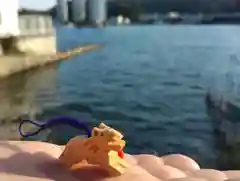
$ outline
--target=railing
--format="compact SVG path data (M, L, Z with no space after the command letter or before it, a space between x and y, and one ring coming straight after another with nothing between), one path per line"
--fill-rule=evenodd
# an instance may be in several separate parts
M20 36L37 36L53 34L55 30L54 29L53 25L52 18L51 16L38 14L37 15L33 14L28 15L24 14L25 15L19 15L19 24Z

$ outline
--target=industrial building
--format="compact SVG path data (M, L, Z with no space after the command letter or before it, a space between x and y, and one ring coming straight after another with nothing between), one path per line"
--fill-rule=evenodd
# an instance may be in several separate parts
M105 24L107 20L107 0L88 0L88 20L90 24L97 25L97 26Z
M69 13L68 0L57 0L56 11L57 9L57 16L59 21L64 24L69 22Z
M56 6L58 21L59 19L61 23L71 22L77 25L87 24L88 25L95 25L97 26L105 24L105 23L107 19L107 0L73 0L69 1L65 0L57 0L57 6Z
M87 0L72 0L71 9L71 13L73 14L71 14L73 23L80 24L86 21L87 15Z

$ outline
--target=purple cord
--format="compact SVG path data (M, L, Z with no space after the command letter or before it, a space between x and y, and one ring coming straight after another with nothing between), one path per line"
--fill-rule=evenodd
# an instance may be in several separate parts
M18 128L19 132L20 135L25 138L30 137L36 135L41 131L45 129L47 129L59 124L68 125L72 127L76 128L80 130L84 130L87 133L88 137L91 137L91 131L84 122L81 122L81 121L74 118L68 117L58 117L42 122L37 122L29 120L22 120L22 122L20 123ZM27 123L29 123L35 126L40 128L33 132L29 132L25 133L22 131L22 126Z

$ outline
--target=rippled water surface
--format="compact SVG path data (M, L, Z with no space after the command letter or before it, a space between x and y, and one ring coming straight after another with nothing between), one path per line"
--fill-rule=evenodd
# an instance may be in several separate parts
M57 30L59 50L69 49L80 44L95 43L100 43L105 45L103 49L74 58L70 61L15 76L7 80L1 81L0 95L2 103L1 108L1 118L9 117L29 112L39 112L38 119L47 118L62 115L67 115L84 119L91 125L98 124L100 120L104 120L108 124L115 127L123 132L127 141L127 151L133 153L156 153L160 154L173 153L182 153L187 154L200 161L203 166L210 167L217 167L220 158L224 153L216 147L216 137L213 132L212 123L206 112L206 107L204 103L204 97L208 89L217 89L234 96L238 95L238 86L240 65L240 38L238 26L144 26L142 27L110 27L103 29L83 29L61 28ZM58 127L47 138L56 143L55 139L62 139L64 130L68 137L79 133L64 127ZM4 138L11 138L16 129L16 123L2 122L2 128L7 131L10 126L10 131L0 135Z

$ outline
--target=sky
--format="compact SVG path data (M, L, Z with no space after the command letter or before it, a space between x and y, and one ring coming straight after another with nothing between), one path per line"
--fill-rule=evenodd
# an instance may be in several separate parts
M19 0L20 5L21 9L22 7L34 9L47 9L51 7L55 4L56 0Z

